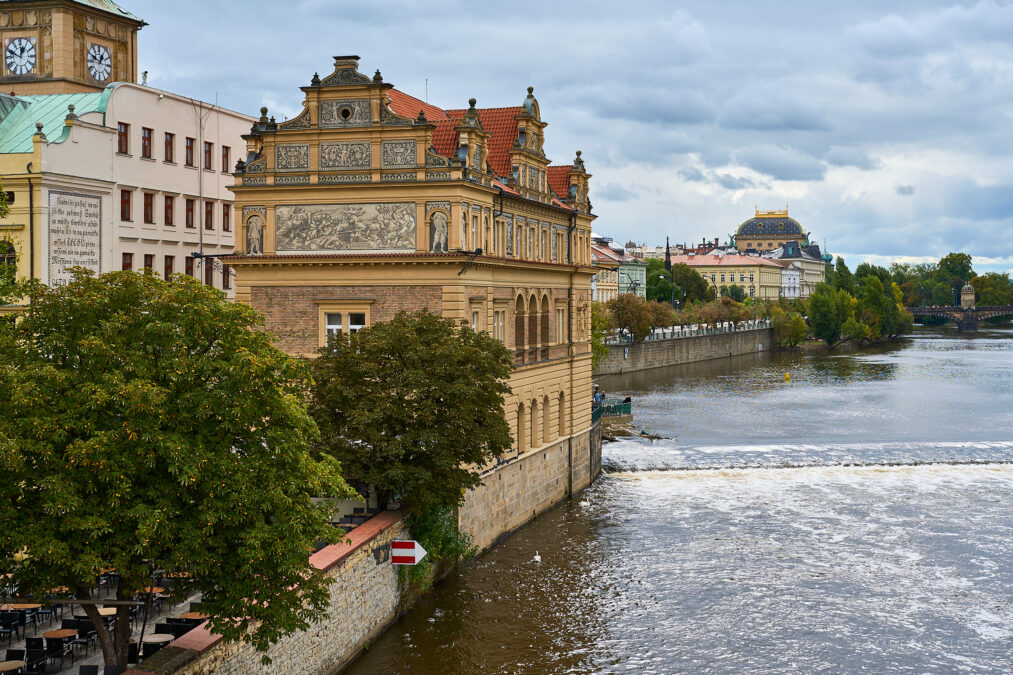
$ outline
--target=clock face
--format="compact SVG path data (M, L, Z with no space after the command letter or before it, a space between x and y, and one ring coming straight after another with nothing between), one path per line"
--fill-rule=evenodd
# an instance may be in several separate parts
M108 79L111 72L111 57L108 49L101 45L93 44L89 46L87 54L87 69L92 78L100 82Z
M10 74L20 76L32 72L36 63L36 42L35 38L18 37L9 41L5 50L5 62Z

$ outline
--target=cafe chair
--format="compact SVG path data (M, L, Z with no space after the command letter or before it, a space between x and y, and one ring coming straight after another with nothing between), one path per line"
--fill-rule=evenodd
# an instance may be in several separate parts
M45 638L46 650L46 654L49 661L60 660L60 668L63 668L64 659L69 656L72 666L74 661L74 654L72 646L69 641L62 639Z
M99 665L83 665L79 666L78 675L99 675Z
M21 672L24 675L46 675L47 671L47 667L48 657L45 649L33 649L29 648L25 659L26 665Z

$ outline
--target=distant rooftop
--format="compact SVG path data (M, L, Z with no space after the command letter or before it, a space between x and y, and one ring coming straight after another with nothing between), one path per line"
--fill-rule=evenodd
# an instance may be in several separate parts
M108 98L106 94L114 85L110 85L104 92L98 92L25 96L15 97L4 95L0 99L0 154L26 153L32 151L32 138L37 131L36 123L42 122L42 132L53 141L63 133L69 104L75 106L75 114L79 116L91 112L104 112ZM9 2L12 0L0 0L0 2Z

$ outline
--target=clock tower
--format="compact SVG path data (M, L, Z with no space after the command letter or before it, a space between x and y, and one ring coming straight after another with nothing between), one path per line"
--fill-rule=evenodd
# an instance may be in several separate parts
M112 82L137 80L137 33L146 23L109 0L0 0L0 47L3 51L0 61L0 93L24 95L101 91Z

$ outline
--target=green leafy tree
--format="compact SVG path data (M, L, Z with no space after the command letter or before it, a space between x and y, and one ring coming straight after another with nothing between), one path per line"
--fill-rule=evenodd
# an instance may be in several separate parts
M855 283L854 278L846 263L842 257L838 256L836 259L836 263L833 276L832 286L838 290L843 290L852 295L855 293Z
M623 294L608 301L607 306L611 319L610 327L618 330L622 333L633 337L638 342L644 340L651 330L651 313L646 301L632 294Z
M671 304L682 300L684 295L683 290L672 282L672 276L664 267L663 261L658 259L647 259L647 266L646 299L650 301L657 301Z
M801 315L797 313L793 313L790 318L787 333L788 342L789 346L795 346L804 341L808 334L808 326Z
M455 506L462 502L466 490L482 484L477 469L508 450L512 442L503 408L512 361L510 353L500 341L424 309L410 314L403 311L390 320L353 333L334 335L310 366L314 380L310 410L320 429L319 451L340 461L345 477L375 487L382 508L397 494L405 507L424 510L437 506Z
M851 295L855 296L859 286L866 277L870 276L876 276L885 287L887 285L893 281L890 271L883 267L871 264L867 262L863 262L856 267L854 277L855 285L854 289L848 291Z
M811 333L817 338L822 340L831 348L842 342L842 328L847 320L854 317L855 299L846 292L835 289L824 283L819 283L809 299L809 324Z
M688 265L678 263L671 266L671 276L674 284L683 291L685 301L709 301L715 299L715 292L712 286L706 282L698 272Z
M673 309L668 303L658 302L647 302L650 318L650 325L652 329L673 326L675 314Z
M778 345L793 347L804 341L808 333L808 327L802 316L794 312L789 313L779 306L775 304L770 311L770 315L775 341Z
M857 345L869 337L869 329L865 324L854 317L849 317L842 326L841 333L844 339L849 340Z
M983 275L973 277L969 282L976 291L976 304L986 306L1013 305L1013 285L1007 273L990 272Z
M974 276L974 272L972 268L972 259L970 255L965 253L951 253L941 258L937 266L937 273L938 279L949 286L953 290L958 290Z
M746 300L747 296L745 288L738 284L732 284L726 287L728 290L728 297L732 300L740 303Z
M611 322L611 317L605 304L596 301L591 303L591 338L592 360L592 368L596 367L608 357L609 352L606 340Z
M318 432L304 405L308 379L304 365L273 347L258 314L248 306L228 302L221 293L181 274L168 283L149 273L116 272L94 277L79 268L70 284L54 288L33 284L34 302L17 324L0 325L0 470L5 478L0 483L0 568L21 591L40 597L49 589L65 585L78 600L89 600L98 570L114 567L120 579L115 598L126 602L151 583L153 569L189 574L186 592L203 592L202 611L210 616L211 629L228 641L244 640L263 650L283 635L302 629L323 616L329 597L326 582L309 564L308 555L317 540L336 542L342 533L329 525L331 506L313 503L312 497L354 497L331 458L313 459L310 444ZM130 633L129 606L119 606L115 631L109 631L92 603L81 606L92 620L107 664L126 666ZM13 563L15 553L24 553L23 562Z

